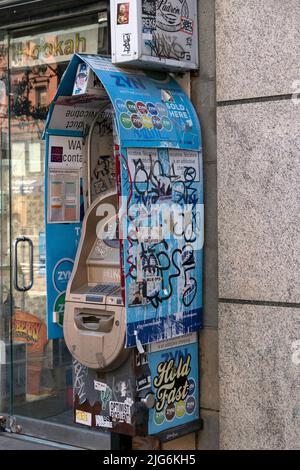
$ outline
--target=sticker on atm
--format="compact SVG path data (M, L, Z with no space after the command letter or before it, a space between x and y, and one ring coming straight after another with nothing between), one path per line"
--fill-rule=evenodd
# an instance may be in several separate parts
M91 426L92 422L92 414L81 410L75 410L75 422L81 424L89 426Z
M111 417L100 415L96 415L95 418L96 427L100 427L111 428L113 427L113 424L110 418Z
M107 387L108 388L107 384L94 380L94 389L98 391L106 391Z
M197 342L189 343L190 337L186 343L179 346L155 351L148 354L152 380L152 389L155 394L155 407L149 411L149 434L154 434L176 426L182 425L195 420L199 419L199 390L197 385L199 381L198 370L198 347ZM172 345L172 341L168 344Z
M109 414L112 419L112 421L123 422L127 422L125 423L131 424L131 406L128 404L122 402L110 401L109 404Z

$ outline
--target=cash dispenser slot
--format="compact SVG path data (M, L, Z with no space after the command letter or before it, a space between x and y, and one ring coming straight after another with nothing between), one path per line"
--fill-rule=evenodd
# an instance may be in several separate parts
M75 310L74 320L77 327L82 330L86 329L88 330L97 331L105 333L109 333L112 329L114 321L114 315L100 310L96 312L85 310L87 309L81 309L77 313Z

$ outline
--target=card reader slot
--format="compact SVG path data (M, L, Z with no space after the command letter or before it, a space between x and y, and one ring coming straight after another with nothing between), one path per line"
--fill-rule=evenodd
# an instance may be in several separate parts
M114 314L109 313L104 311L103 312L99 311L93 311L81 310L75 314L74 320L77 327L81 330L90 330L105 333L109 333L112 329L114 322Z

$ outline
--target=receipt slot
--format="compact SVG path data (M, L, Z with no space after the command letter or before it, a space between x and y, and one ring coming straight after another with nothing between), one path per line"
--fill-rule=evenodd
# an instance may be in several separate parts
M78 424L130 435L156 435L163 441L200 429L199 398L198 332L202 325L203 188L203 179L200 125L193 106L176 81L166 73L120 69L113 65L110 59L98 56L76 54L67 68L50 109L46 124L46 258L48 314L48 337L63 337L73 357L74 421Z

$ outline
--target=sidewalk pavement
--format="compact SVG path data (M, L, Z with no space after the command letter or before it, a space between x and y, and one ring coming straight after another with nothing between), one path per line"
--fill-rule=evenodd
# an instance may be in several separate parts
M28 440L30 439L24 436L18 435L9 434L9 433L0 432L0 453L2 449L3 450L62 450L62 446L56 446L54 442L53 445L48 445L46 440L44 444L41 439Z

